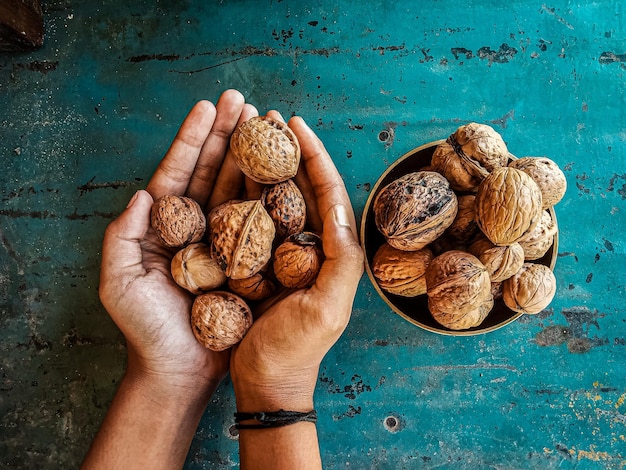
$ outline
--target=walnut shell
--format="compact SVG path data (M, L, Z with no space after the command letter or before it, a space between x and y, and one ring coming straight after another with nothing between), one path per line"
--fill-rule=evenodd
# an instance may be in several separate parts
M477 307L465 313L461 314L457 312L448 312L441 310L441 306L428 299L428 304L431 314L435 320L443 326L452 330L462 330L472 328L480 325L488 315L492 309L494 304L494 300L491 296L486 299Z
M554 298L556 291L556 279L553 273L548 267L541 264L533 263L524 263L521 269L511 277L503 282L502 288L503 292L503 298L505 305L515 312L530 314L535 314L540 312L546 308Z
M254 200L218 206L219 210L215 214L212 210L209 216L209 224L211 232L213 255L228 277L234 279L242 279L250 277L259 271L270 260L275 231L274 223L263 207L259 200Z
M288 237L283 243L278 246L274 254L273 268L275 276L282 285L288 288L302 288L310 286L314 283L321 268L324 258L320 237L311 232L303 232Z
M541 217L542 198L539 188L532 178L520 170L508 167L496 168L480 185L476 195L476 220L481 231L496 245L508 245L515 242L534 229Z
M276 290L276 284L265 272L261 271L248 278L242 279L228 279L228 287L235 293L247 300L256 301L265 299L271 296Z
M457 196L458 204L458 209L456 217L446 232L449 235L455 240L460 243L467 244L474 238L479 231L475 215L475 195L462 195Z
M428 248L410 252L399 250L385 243L377 251L373 259L371 267L372 272L378 283L381 289L393 294L405 297L412 297L424 294L426 293L426 285L425 272L433 257L432 251Z
M474 192L485 177L496 168L506 166L510 155L506 145L498 132L488 125L475 123L470 123L460 127L450 136L446 142L437 146L431 160L431 164L434 170L442 174L449 180L451 187L457 191L468 192Z
M505 246L499 246L495 245L484 236L480 236L469 246L469 252L478 258L486 267L492 282L501 282L515 274L522 266L524 262L524 251L518 242Z
M223 291L213 291L196 296L192 306L191 317L192 330L197 340L207 348L217 352L225 350L241 341L253 323L252 313L246 302L234 294Z
M168 247L182 247L191 243L199 242L204 235L206 228L206 219L200 205L194 200L188 197L172 195L166 195L154 201L151 210L151 225L162 244Z
M306 204L301 192L298 187L292 179L264 188L261 197L261 202L274 222L276 230L276 239L282 240L289 236L303 231L306 223Z
M421 249L439 237L454 220L457 213L457 198L446 179L441 175L435 172L414 172L405 175L393 181L382 189L375 198L373 205L376 226L391 246L400 250L413 251Z
M558 231L558 227L556 222L552 217L548 210L543 210L541 219L534 229L522 237L519 241L519 243L523 250L525 255L525 260L536 260L542 258L552 246L556 235Z
M234 131L230 140L230 148L237 164L243 173L254 181L264 184L274 184L296 176L300 160L300 146L296 136L286 123L263 116L258 116L241 123Z
M548 209L561 201L565 194L567 187L567 182L564 174L555 161L545 157L525 157L513 160L509 164L509 166L523 171L531 177L539 187L542 194L542 209Z
M443 312L449 315L454 315L460 318L464 315L477 309L491 298L491 281L486 268L479 259L469 253L458 250L453 250L441 254L432 260L425 273L426 280L429 309L433 315Z
M171 273L176 283L180 286L196 295L212 290L220 286L226 282L226 277L216 260L212 257L210 247L203 243L194 243L178 251L171 262Z

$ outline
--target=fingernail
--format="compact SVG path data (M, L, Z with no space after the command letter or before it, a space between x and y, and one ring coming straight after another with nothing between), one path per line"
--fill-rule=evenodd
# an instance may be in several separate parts
M127 209L131 207L134 204L138 197L139 193L139 191L137 191L130 200L126 207Z
M336 223L340 226L351 228L350 221L347 210L345 206L341 204L336 204L338 205L333 206L333 216Z

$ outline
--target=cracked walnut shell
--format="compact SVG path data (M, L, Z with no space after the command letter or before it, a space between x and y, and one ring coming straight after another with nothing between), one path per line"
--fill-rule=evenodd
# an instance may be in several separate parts
M382 189L375 198L373 205L376 226L391 246L400 250L413 251L421 249L439 237L453 222L457 213L458 204L456 195L445 178L437 172L420 171L407 174L393 181Z
M151 225L162 244L168 247L182 247L188 244L199 242L204 235L206 228L206 219L200 205L193 199L188 197L172 195L166 195L154 201L151 210Z
M396 249L385 242L377 251L373 259L371 267L373 274L377 281L380 288L389 293L405 297L414 297L426 293L426 285L425 272L433 257L432 251L428 248L410 252Z
M210 247L203 243L194 243L178 251L171 262L171 274L176 283L180 286L196 295L215 289L226 282L226 276L216 261L212 256Z
M476 220L481 231L496 245L508 245L514 243L533 230L541 218L542 198L540 189L531 177L522 171L509 167L496 168L480 185L476 195Z
M311 286L315 281L320 270L324 259L324 255L320 237L311 232L303 232L289 237L280 245L275 250L273 264L274 273L277 279L284 287L291 288L302 288Z
M211 234L213 255L227 277L234 279L242 279L250 277L262 269L270 260L275 231L274 223L263 207L259 199L217 206L208 216Z
M252 313L246 302L234 294L223 291L213 291L196 296L192 306L191 317L192 330L197 340L207 348L217 352L225 350L241 341L253 323Z
M530 314L536 314L542 311L550 304L554 297L556 292L556 279L553 273L547 266L535 263L524 263L521 269L511 277L503 282L502 286L503 298L505 305L515 312Z
M508 165L509 153L506 145L499 133L494 130L491 126L477 123L470 123L460 127L448 138L446 142L438 145L433 154L431 164L434 170L442 174L449 180L451 187L457 191L466 192L474 192L482 181L496 168Z
M284 181L295 176L297 172L301 155L300 146L296 136L290 128L284 122L272 119L265 116L256 116L242 123L234 130L230 140L230 149L241 171L252 180L264 184L272 184Z

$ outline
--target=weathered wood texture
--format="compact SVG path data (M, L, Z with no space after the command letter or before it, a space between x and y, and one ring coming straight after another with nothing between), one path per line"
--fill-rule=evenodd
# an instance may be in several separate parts
M422 331L391 312L365 277L361 282L348 329L323 361L316 394L322 455L327 469L617 469L626 466L626 244L626 26L623 0L534 2L529 0L329 1L296 2L247 0L208 2L202 0L75 2L56 0L45 3L47 43L34 53L0 55L0 454L0 468L76 468L101 421L124 369L124 340L101 306L97 294L102 233L138 188L144 187L188 110L197 99L216 99L225 88L237 88L263 113L271 109L304 116L325 143L343 177L359 219L370 190L380 174L401 155L422 144L446 137L461 124L474 121L493 125L516 156L548 155L564 169L570 189L555 209L560 226L559 254L555 269L559 290L549 309L482 336L453 338ZM237 439L229 432L235 408L231 385L227 380L213 397L199 428L185 468L237 469Z

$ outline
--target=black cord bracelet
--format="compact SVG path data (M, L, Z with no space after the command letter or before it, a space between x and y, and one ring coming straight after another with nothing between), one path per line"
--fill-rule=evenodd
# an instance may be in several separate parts
M258 429L273 428L285 426L300 422L307 422L316 423L317 419L317 414L315 409L307 412L287 411L282 409L278 411L268 412L256 412L252 413L238 412L234 414L235 420L235 425L236 429ZM252 420L258 421L255 423L245 424L240 421L250 421Z

